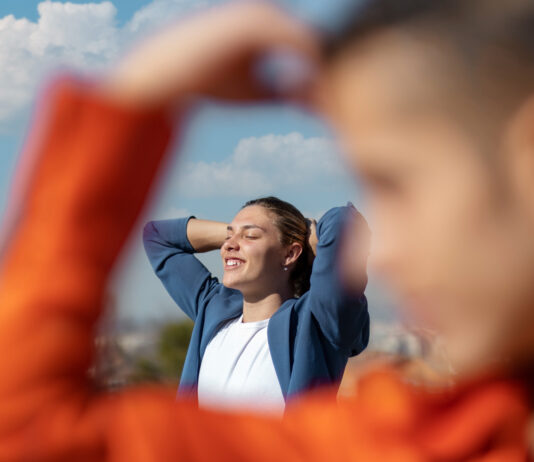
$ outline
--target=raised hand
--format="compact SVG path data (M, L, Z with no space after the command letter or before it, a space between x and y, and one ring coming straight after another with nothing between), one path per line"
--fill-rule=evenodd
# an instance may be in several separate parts
M258 58L280 50L293 52L312 62L319 61L318 45L312 32L287 16L279 9L266 3L256 2L239 2L220 7L178 23L149 38L122 60L103 83L102 89L112 97L128 104L144 107L172 105L185 102L190 96L201 95L223 99L244 100L267 98L273 94L262 85L254 74L254 66Z

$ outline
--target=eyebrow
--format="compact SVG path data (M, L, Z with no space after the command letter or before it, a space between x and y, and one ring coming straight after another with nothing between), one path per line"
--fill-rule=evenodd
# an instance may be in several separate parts
M259 229L265 232L265 229L257 225L249 224L251 225L244 225L243 224L242 229L246 230L253 229ZM229 225L227 227L228 232L229 231L233 231L233 227Z

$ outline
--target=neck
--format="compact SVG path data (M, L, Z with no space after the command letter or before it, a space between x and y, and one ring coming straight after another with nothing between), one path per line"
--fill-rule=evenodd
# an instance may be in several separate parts
M283 302L292 297L289 288L288 290L270 293L259 296L257 295L244 295L243 310L243 322L253 322L268 319L276 312Z

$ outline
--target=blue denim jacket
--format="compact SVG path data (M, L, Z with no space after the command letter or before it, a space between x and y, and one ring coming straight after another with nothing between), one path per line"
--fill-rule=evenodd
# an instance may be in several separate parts
M336 263L339 243L344 223L350 213L358 213L351 207L339 207L329 210L317 223L318 245L312 270L310 290L300 297L286 300L270 319L267 332L270 351L279 382L286 401L297 394L321 385L339 383L349 357L360 353L367 345L369 338L369 317L366 297L362 294L349 294L343 289ZM175 302L195 323L179 386L179 394L196 394L200 364L207 345L225 322L241 315L243 306L243 297L239 291L227 288L215 278L195 256L186 232L188 218L148 222L143 233L145 249L154 270Z

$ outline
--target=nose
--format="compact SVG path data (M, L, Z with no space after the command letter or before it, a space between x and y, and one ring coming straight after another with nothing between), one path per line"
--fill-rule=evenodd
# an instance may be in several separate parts
M235 250L239 250L239 243L238 238L234 235L225 240L222 246L222 250L229 251Z

